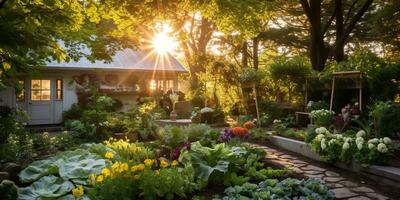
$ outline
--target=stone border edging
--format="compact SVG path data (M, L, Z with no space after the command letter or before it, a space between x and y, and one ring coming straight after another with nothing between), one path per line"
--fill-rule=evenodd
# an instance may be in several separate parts
M400 188L400 168L385 166L370 165L369 167L363 167L358 163L353 161L350 165L346 165L342 163L336 163L332 165L342 169L358 173L366 176L378 182ZM320 161L319 154L311 150L311 145L304 142L280 136L272 136L268 139L271 143L281 148L301 155L316 161Z

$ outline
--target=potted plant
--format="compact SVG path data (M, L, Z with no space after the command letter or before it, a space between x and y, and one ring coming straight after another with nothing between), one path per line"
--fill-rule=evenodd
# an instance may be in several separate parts
M177 114L175 110L175 105L178 101L179 99L179 95L175 93L173 93L169 95L169 97L172 103L172 111L170 113L170 117L171 121L176 121L177 117Z

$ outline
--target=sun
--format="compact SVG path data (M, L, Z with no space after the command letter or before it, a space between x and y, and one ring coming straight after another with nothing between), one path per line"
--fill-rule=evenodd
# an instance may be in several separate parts
M177 43L173 38L169 36L167 32L162 32L155 34L151 42L152 46L156 52L156 53L160 55L164 55L168 53L172 53L175 49L177 45Z

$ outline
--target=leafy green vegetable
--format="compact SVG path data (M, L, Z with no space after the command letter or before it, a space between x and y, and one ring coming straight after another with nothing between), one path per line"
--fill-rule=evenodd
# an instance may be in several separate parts
M286 200L295 199L320 199L329 200L334 199L334 193L330 191L324 182L319 179L299 180L289 178L279 182L275 179L268 179L258 184L246 183L240 186L229 187L225 191L226 196L222 200L231 200L254 199L268 199L277 200L288 199Z
M60 197L66 194L72 190L74 186L70 181L67 181L61 178L54 176L50 175L52 176L46 176L33 183L31 186L24 188L20 188L19 191L20 194L19 197L20 200L28 200L42 198L51 198Z
M32 182L46 175L58 173L58 168L54 163L55 158L51 158L49 159L36 161L29 165L28 167L21 171L19 175L20 179L20 181L24 183L28 182Z

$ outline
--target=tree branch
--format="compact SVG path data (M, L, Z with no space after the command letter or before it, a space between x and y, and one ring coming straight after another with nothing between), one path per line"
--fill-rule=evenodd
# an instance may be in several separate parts
M312 12L309 4L307 0L300 0L300 4L302 5L303 9L304 10L306 15L309 19L311 22L312 18L311 13Z
M348 26L345 28L343 36L341 40L342 43L344 43L346 39L347 39L351 32L354 28L357 22L361 19L364 14L368 9L369 7L373 2L373 0L367 0L361 8L353 18L349 22Z
M332 22L335 17L336 13L336 9L334 8L333 7L333 12L330 18L326 23L322 30L322 36L324 36L327 31L329 27L332 23Z
M350 18L350 15L356 4L359 0L355 0L350 7L347 13L344 23L345 26Z

